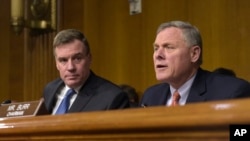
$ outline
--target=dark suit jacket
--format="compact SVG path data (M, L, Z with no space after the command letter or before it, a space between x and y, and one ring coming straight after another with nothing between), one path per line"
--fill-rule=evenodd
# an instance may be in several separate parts
M127 95L116 85L111 82L96 75L92 72L91 73L89 77L85 83L81 88L74 102L70 108L68 112L69 113L75 112L92 111L102 110L115 109L120 109L129 107L129 100ZM52 112L57 100L57 96L56 94L59 89L65 85L63 81L59 78L47 84L47 85L44 90L44 102L47 109L51 114Z
M207 71L200 68L199 67L197 74L191 87L190 92L187 99L186 104L188 103L205 101L222 100L231 99L235 98L250 97L250 83L244 80L235 77L218 74ZM161 105L165 105L168 97L171 95L170 88L169 84L165 83L161 83L153 86L147 89L144 93L139 105L154 106Z

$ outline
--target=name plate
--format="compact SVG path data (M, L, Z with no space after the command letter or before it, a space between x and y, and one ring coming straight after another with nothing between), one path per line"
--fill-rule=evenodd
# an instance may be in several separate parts
M38 100L40 101L21 102L17 103L3 104L0 106L0 117L24 117L29 116L44 115L49 114L45 107L43 100Z

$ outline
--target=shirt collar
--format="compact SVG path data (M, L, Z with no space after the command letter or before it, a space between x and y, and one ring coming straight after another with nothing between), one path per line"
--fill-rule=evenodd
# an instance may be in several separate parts
M74 87L74 91L78 94L80 89L82 86L81 84L80 86L79 86L75 88ZM65 88L67 92L70 88L71 89L70 87L66 85Z
M189 91L191 87L193 82L196 75L197 74L193 75L188 81L186 81L178 90L179 93L182 97L184 93L185 94L188 90ZM172 95L176 90L176 89L170 85L170 90Z

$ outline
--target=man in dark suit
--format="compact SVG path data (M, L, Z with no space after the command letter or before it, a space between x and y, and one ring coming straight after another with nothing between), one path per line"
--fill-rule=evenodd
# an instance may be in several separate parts
M91 111L104 110L117 109L121 109L129 107L129 101L128 97L124 91L117 85L105 79L98 76L90 69L91 60L91 54L88 42L83 33L77 30L73 29L68 29L62 31L58 33L54 39L53 45L54 47L54 53L56 62L56 66L60 74L60 78L57 79L47 84L44 90L44 99L45 105L48 111L53 114L60 114L76 112ZM64 112L61 112L62 105L67 105L67 108L64 107Z
M200 66L202 63L202 39L199 30L195 27L188 23L180 21L171 21L160 25L158 29L154 44L154 55L153 53L154 66L157 80L162 82L147 89L144 93L140 103L141 106L151 106L164 105L169 106L178 104L180 105L184 105L188 103L206 101L221 100L237 98L250 97L250 85L247 81L235 77L218 74L203 70Z

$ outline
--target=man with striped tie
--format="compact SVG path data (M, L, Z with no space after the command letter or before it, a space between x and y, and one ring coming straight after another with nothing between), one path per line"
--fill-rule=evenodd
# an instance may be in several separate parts
M233 76L228 76L210 72L201 68L202 60L202 39L199 30L194 26L189 23L181 21L170 21L160 25L157 31L155 40L153 44L154 50L153 57L156 79L162 83L160 83L148 88L144 93L140 103L142 107L162 105L168 106L175 105L184 105L188 103L208 101L231 99L237 98L250 97L250 83L244 80Z

